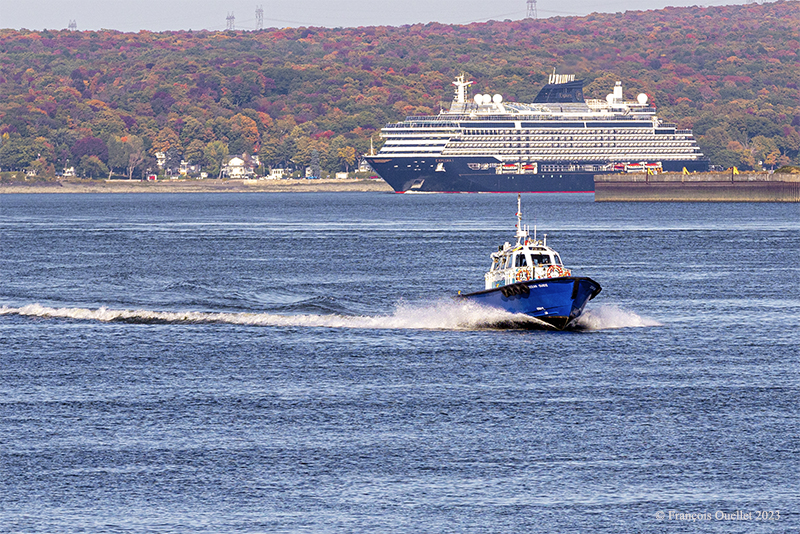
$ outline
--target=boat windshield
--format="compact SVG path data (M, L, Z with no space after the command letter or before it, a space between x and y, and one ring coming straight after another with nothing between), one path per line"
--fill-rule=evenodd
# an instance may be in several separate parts
M520 253L516 256L515 263L515 267L525 267L527 266L527 262L526 257L524 253Z
M539 255L532 255L531 258L534 265L547 265L551 264L551 260L550 257L551 256L538 254Z

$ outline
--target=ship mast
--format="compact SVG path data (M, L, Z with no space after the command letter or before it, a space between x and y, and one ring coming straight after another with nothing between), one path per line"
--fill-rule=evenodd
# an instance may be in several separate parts
M462 104L466 103L467 99L466 97L467 89L474 82L470 81L466 81L466 76L464 73L460 74L453 83L456 87L455 94L455 102Z

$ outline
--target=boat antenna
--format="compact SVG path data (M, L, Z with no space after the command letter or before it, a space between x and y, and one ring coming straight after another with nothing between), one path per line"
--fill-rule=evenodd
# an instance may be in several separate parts
M517 229L515 237L518 237L518 244L521 239L528 237L529 233L526 228L522 226L521 198L521 194L518 193L518 206L516 215L517 217L517 223L516 227Z

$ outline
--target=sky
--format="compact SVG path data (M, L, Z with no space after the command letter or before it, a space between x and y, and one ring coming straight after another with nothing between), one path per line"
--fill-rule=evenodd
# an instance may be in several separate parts
M71 19L76 22L78 30L112 29L127 32L181 30L225 30L227 14L233 13L236 30L256 30L256 8L259 4L264 10L264 28L297 27L301 26L348 27L387 25L394 26L435 21L448 24L462 24L492 20L518 20L526 17L527 0L287 0L281 2L258 0L0 0L0 28L39 30L67 28ZM716 5L744 3L744 0L708 0L702 4L689 0L536 0L538 18L584 15L594 12L623 12L629 10L661 9L667 6Z

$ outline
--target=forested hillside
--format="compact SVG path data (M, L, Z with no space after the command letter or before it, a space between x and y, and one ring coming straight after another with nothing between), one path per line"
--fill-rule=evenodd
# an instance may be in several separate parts
M622 81L628 98L645 91L666 119L693 129L714 164L744 168L800 163L800 1L703 8L695 7L547 19L480 23L458 26L434 23L400 27L322 28L292 28L245 32L193 32L139 33L0 30L0 166L3 170L35 167L43 175L73 164L94 177L113 171L136 177L153 163L153 153L165 150L170 166L184 158L214 173L226 154L257 153L268 166L307 165L316 151L323 169L330 171L352 167L357 155L365 152L383 124L412 115L438 112L440 102L451 100L453 77L463 70L474 80L476 92L499 93L511 101L531 101L553 68L585 79L587 98L604 98L617 79Z

